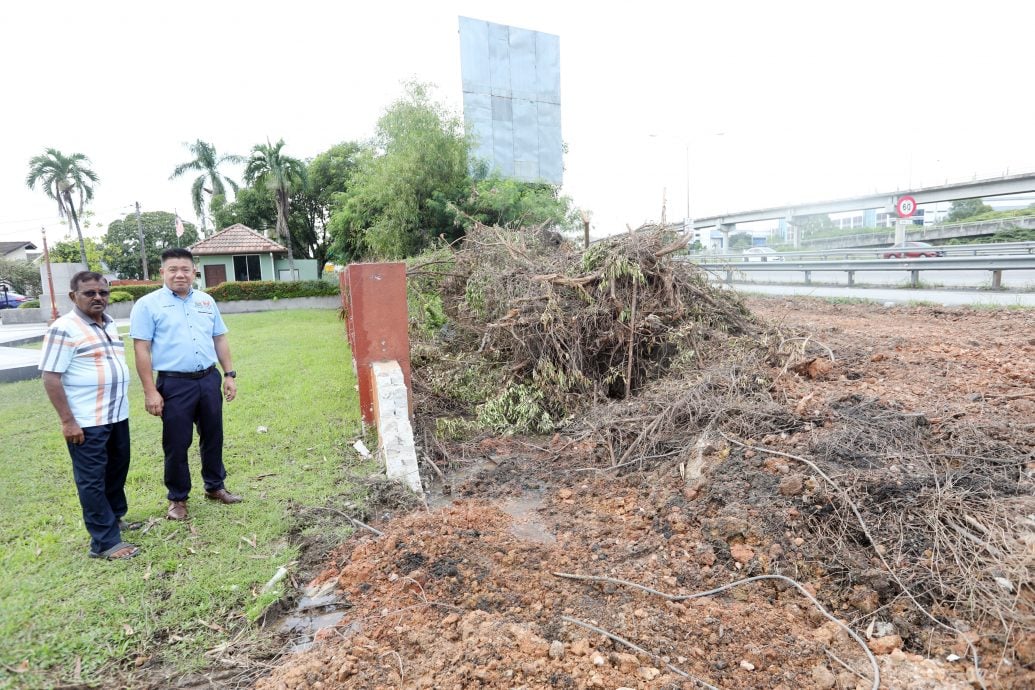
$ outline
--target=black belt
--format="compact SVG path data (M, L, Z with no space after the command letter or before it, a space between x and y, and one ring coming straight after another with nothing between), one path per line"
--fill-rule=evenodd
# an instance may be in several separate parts
M194 372L159 371L158 376L164 376L174 378L197 379L203 378L216 369L214 365L203 370Z

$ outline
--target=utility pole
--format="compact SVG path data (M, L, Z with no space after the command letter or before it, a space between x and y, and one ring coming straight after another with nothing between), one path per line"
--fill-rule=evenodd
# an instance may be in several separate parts
M56 303L51 265L45 227L41 227L41 231L44 251L44 260L46 268L51 306L51 316L48 322L48 326L54 322L59 316Z
M138 232L138 236L140 245L140 251L143 274L143 278L145 281L149 280L149 275L146 251L144 243L144 239L139 201L135 203Z

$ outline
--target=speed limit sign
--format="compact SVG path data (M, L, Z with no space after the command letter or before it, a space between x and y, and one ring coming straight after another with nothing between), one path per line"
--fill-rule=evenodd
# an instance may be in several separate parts
M907 218L911 216L915 213L917 206L916 200L911 196L906 195L898 199L896 206L896 212L900 218Z

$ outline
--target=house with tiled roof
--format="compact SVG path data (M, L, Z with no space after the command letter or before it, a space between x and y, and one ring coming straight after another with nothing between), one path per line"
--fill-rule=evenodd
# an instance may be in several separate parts
M287 254L287 248L242 224L234 224L189 247L198 261L201 289L211 288L224 282L232 281L317 280L319 275L316 260L294 258L295 276L291 275Z
M26 260L31 261L40 256L37 246L33 243L28 241L4 241L0 243L0 258L11 260Z

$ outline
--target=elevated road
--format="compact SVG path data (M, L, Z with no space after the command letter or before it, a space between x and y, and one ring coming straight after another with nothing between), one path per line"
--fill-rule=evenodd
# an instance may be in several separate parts
M779 206L693 219L694 229L701 229L713 227L728 228L737 224L764 220L785 219L812 215L876 209L893 212L898 199L906 195L912 196L918 204L925 204L973 198L983 198L1024 193L1035 191L1035 173L1025 173L994 178L947 184L938 186L886 192L854 197L793 205Z

